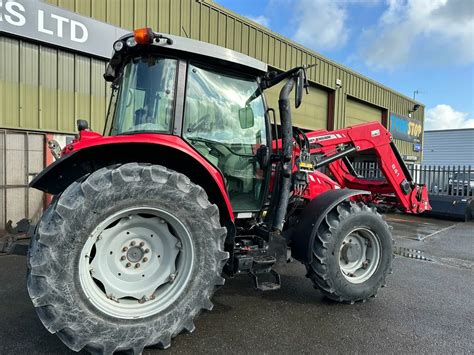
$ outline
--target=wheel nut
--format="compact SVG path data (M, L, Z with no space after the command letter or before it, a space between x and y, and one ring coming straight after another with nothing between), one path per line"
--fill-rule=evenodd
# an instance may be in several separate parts
M150 250L147 248L144 250L144 253L149 253Z
M129 249L128 248L126 245L125 247L123 247L122 251L125 252Z
M143 247L145 243L144 242L140 242L139 246L142 247Z
M136 263L138 264L135 264L135 268L139 268L140 267L140 263Z
M143 258L142 262L147 262L148 260L148 258L146 257L144 258Z
M130 246L134 246L136 244L135 241L131 241L130 244Z
M129 261L126 265L127 268L131 266L131 264Z
M127 258L125 256L121 256L120 260L123 261Z

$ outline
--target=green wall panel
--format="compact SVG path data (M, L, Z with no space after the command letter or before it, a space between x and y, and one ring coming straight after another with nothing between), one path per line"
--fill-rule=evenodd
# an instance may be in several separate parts
M0 115L1 113L0 121L2 125L12 127L20 127L20 43L17 41L12 39L0 37L0 54L2 57L0 61Z
M51 120L50 124L56 124L59 131L63 131L70 132L74 130L75 124L75 107L74 105L75 101L74 94L74 71L69 70L74 67L74 55L70 53L61 53L58 57L58 115L55 121Z
M48 130L52 130L57 129L57 125L59 121L58 110L58 58L56 49L45 47L40 47L39 52L39 86L39 119L38 126ZM36 115L33 114L30 116L34 117ZM31 123L34 127L35 122Z
M38 58L39 54L39 46L35 44L31 44L26 42L21 42L20 47L20 126L25 127L39 127L39 91L39 62Z
M364 123L376 121L381 122L382 116L382 111L381 109L347 97L346 106L346 125L349 126Z
M89 120L93 129L102 130L104 122L107 103L106 96L106 85L102 77L105 67L105 61L71 53L56 49L15 39L0 36L0 128L10 128L69 133L75 131L75 122L77 118L83 118Z

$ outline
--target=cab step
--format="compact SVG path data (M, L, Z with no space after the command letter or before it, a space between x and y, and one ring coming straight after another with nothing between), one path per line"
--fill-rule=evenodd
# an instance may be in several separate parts
M272 267L277 261L275 257L267 255L261 255L263 256L258 256L253 259L253 265L249 275L253 278L255 288L261 291L272 291L280 289L281 285L281 279L279 273L272 269Z

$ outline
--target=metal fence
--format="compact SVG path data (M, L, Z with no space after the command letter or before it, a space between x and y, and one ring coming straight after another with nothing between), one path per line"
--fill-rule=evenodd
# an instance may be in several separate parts
M384 176L381 170L379 169L378 162L370 161L366 161L364 162L354 162L353 165L354 169L357 173L360 176L366 179L371 180L379 180L384 179Z
M474 188L474 169L470 166L448 166L432 165L422 166L414 165L410 170L415 181L426 185L430 194L457 196L472 196Z
M474 167L470 166L453 166L431 165L424 166L416 165L408 165L408 169L412 175L415 182L426 185L428 189L429 193L438 195L459 196L473 196L474 186ZM353 165L357 174L366 179L373 180L377 180L384 179L383 174L379 168L377 162L355 162Z
M0 129L0 230L4 229L6 222L9 220L16 222L25 217L35 219L41 214L43 206L43 192L28 188L28 185L32 178L44 168L45 160L44 155L45 139L45 135L40 133L9 131Z

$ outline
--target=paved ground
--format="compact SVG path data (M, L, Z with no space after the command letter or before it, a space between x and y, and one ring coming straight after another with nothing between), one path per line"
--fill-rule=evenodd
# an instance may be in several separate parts
M192 334L179 335L173 342L171 350L165 351L146 349L145 354L158 353L237 353L355 353L474 353L474 223L459 223L399 215L391 215L386 218L393 227L396 244L407 255L418 255L412 249L423 251L425 257L435 261L429 262L398 256L394 263L394 274L390 276L387 288L382 289L378 297L365 304L342 305L327 301L315 290L304 276L304 268L296 263L290 264L282 275L283 286L281 290L267 293L255 292L248 277L230 280L214 297L215 307L213 312L203 314L196 322L196 331ZM48 333L38 320L25 290L25 261L23 257L9 256L0 258L0 353L59 354L70 353L55 336Z

